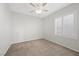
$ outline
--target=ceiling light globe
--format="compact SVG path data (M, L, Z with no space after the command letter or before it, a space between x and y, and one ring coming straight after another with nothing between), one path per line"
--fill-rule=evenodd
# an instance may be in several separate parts
M37 14L41 14L42 12L42 10L37 10L35 11Z

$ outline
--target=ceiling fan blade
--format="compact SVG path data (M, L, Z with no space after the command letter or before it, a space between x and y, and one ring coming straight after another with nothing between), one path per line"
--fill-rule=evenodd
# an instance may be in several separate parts
M35 11L33 10L29 12L31 12L31 13Z
M38 3L36 3L36 6L39 7L41 5Z
M44 10L42 11L48 12L48 10Z
M36 6L32 3L29 4L34 7Z
M43 3L43 6L46 6L47 4L48 3Z

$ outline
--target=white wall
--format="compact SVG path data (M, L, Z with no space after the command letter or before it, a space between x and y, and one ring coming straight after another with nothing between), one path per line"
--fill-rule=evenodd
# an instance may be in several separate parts
M54 18L61 15L61 16L71 12L76 12L76 14L77 18L76 18L78 22L77 26L78 26L78 29L77 28L78 32L78 37L79 35L79 28L78 24L79 26L79 16L78 18L79 14L79 4L72 4L68 6L50 15L43 20L44 24L44 29L43 27L44 35L44 39L45 37L48 41L49 40L53 42L55 42L61 45L74 50L79 52L79 39L71 39L58 36L55 36L54 31L55 27L54 29Z
M12 35L11 30L11 23L10 19L11 21L10 17L11 15L7 4L1 4L0 2L0 56L5 54L7 50L11 43L11 36L12 38L11 33Z
M13 39L14 41L12 42L16 43L20 42L27 41L35 39L39 39L42 38L42 20L38 18L30 16L28 16L24 14L17 13L13 12L12 15L13 13L12 17L13 16L12 20L13 19L12 23L13 21Z

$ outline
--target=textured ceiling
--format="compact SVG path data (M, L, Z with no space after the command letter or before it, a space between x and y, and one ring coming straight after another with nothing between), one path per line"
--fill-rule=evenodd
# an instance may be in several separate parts
M9 6L11 10L18 13L27 14L28 15L37 17L42 18L48 16L48 15L57 11L60 10L60 9L65 7L69 5L71 3L47 3L46 9L48 9L48 12L38 15L38 14L30 12L31 10L32 12L33 8L29 3L10 3Z

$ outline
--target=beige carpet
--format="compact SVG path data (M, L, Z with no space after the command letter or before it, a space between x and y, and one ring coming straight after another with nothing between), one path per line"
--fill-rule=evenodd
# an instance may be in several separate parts
M40 40L35 40L24 42L11 45L11 46L5 55L8 56L79 56L79 53L76 52L69 49L63 47L57 44L56 44L44 39L38 39Z

